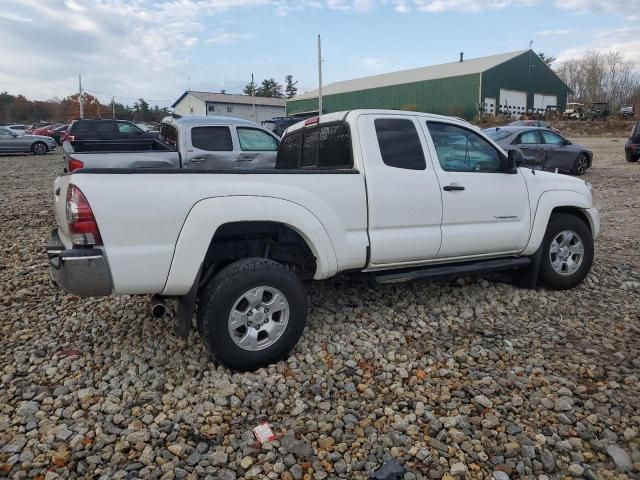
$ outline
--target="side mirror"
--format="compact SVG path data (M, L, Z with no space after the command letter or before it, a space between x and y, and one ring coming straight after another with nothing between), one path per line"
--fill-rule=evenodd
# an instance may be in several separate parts
M20 135L16 133L12 133L11 136L15 138L19 136Z
M508 152L507 163L507 169L509 173L515 173L518 167L520 167L524 161L522 153L518 150L511 150Z
M564 145L571 145L572 143L572 142L566 139L564 139Z

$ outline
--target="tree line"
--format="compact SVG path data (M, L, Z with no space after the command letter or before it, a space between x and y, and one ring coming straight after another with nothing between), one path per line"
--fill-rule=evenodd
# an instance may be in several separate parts
M258 85L253 81L249 82L245 87L243 93L246 95L262 97L285 98L289 99L294 97L297 93L297 81L294 81L292 75L287 75L285 78L285 85L284 87L276 81L273 77L268 79L264 79L260 85Z
M43 121L47 121L59 123L65 123L80 116L79 94L70 95L61 100L53 99L44 101L30 100L22 95L12 95L5 91L0 93L0 123L7 123L11 122L28 124ZM102 103L94 96L83 92L83 112L85 118L111 118L114 111L116 118L135 121L153 121L158 122L171 113L167 107L152 106L142 98L138 99L133 105L127 105L117 102L113 105Z
M623 106L640 106L640 76L633 62L625 60L620 52L616 51L601 52L597 51L589 51L582 57L563 62L556 67L555 71L573 92L569 96L571 102L585 103L588 107L592 102L608 102L612 112L616 113Z

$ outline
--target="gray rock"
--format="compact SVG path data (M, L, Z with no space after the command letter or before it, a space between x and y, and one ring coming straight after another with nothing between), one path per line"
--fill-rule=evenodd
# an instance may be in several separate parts
M630 471L634 468L630 457L627 452L616 444L611 444L607 446L606 450L608 454L612 459L616 465L618 469L625 471Z

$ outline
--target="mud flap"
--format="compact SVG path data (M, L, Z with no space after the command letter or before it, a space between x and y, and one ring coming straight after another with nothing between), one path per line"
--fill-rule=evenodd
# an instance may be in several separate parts
M187 294L180 297L177 301L177 309L174 321L174 334L182 338L188 338L191 329L192 321L195 309L195 305L202 268L201 266L192 285L192 286Z
M538 282L539 272L542 256L542 245L530 258L531 262L529 266L516 270L513 274L513 283L515 287L526 289L536 289Z

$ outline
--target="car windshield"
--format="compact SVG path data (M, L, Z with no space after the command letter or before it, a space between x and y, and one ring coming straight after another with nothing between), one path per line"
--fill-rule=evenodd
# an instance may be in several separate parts
M482 131L484 132L483 133L490 138L495 141L499 141L508 137L512 134L509 132L504 130L494 129L486 129Z

